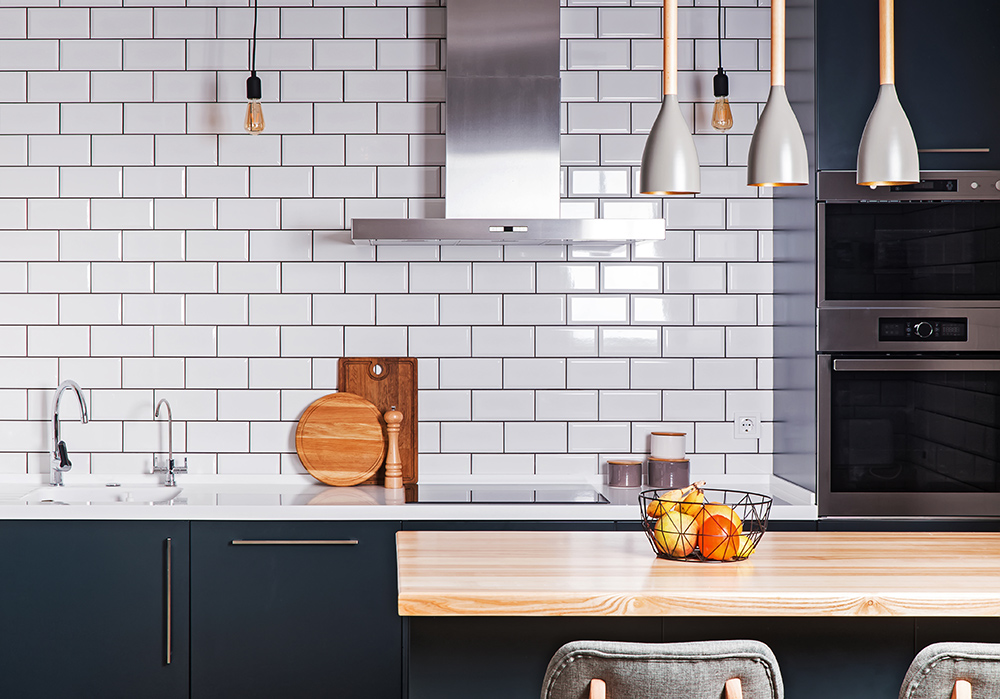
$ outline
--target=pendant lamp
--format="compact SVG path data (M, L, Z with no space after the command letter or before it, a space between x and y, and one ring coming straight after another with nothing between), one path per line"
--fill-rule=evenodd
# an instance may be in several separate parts
M261 106L262 88L261 81L255 69L257 22L258 11L257 0L254 0L253 29L249 60L251 74L246 83L248 104L245 114L244 127L249 134L257 134L263 132L265 125Z
M809 184L809 167L806 147L801 129L788 100L785 88L785 0L771 0L771 63L770 70L771 84L768 99L759 119L751 141L748 162L748 186L788 186Z
M640 173L640 193L653 195L694 194L700 192L700 172L697 153L691 133L681 113L677 97L677 0L664 0L663 16L664 28L663 98L660 111L647 138L642 157Z
M875 105L867 121L859 148L857 166L857 184L871 187L919 182L920 175L918 151L912 129L899 101L894 84L894 0L879 0L880 50L880 87Z

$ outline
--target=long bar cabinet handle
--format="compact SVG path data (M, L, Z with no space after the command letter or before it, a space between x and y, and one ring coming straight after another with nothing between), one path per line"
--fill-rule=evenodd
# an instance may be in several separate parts
M165 539L165 563L166 585L166 623L165 625L166 635L165 664L170 666L172 658L172 539L169 537Z
M355 545L359 544L359 540L355 539L325 540L273 540L269 539L263 540L252 540L236 539L229 542L233 545Z
M833 359L833 371L884 371L888 372L911 371L995 371L1000 370L1000 360L952 359Z

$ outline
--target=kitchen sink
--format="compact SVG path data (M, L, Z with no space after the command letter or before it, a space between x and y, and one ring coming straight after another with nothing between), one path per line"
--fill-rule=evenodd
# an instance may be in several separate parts
M97 486L50 486L41 487L30 492L21 499L28 504L91 504L95 505L130 504L143 505L171 502L181 491L181 487L149 486L123 486L119 485Z

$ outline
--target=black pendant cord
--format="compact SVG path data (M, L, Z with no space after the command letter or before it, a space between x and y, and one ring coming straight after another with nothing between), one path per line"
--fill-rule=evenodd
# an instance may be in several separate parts
M255 66L256 52L257 19L258 15L258 1L254 0L254 15L252 39L249 48L249 59L250 75L247 80L247 96L248 100L256 99L259 100L262 96L262 90L260 78L256 76Z
M719 58L717 74L713 78L713 91L715 97L721 97L728 96L729 92L729 88L728 77L723 69L722 50L723 26L723 5L722 0L719 0L718 9L718 54Z
M255 75L256 42L257 27L258 21L258 1L254 0L253 28L252 33L251 51L250 60L250 70L252 75ZM720 47L720 62L721 60L721 45Z
M719 0L718 11L718 66L721 71L723 63L722 52L722 41L723 23L722 0Z

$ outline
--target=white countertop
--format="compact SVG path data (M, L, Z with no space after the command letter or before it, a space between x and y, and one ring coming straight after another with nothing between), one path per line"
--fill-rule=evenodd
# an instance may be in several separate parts
M586 484L495 484L469 483L455 484L429 483L418 486L438 496L458 498L453 502L403 502L403 491L391 491L378 486L331 487L314 482L200 482L178 476L179 493L172 501L160 503L139 503L135 502L76 504L26 502L22 498L41 486L37 483L0 483L0 519L15 520L328 520L388 520L411 521L448 520L545 521L619 521L638 520L638 490ZM807 494L779 479L768 477L748 483L738 483L727 480L708 483L709 487L743 489L772 495L775 499L770 519L817 519L817 509ZM552 503L536 501L514 502L526 490L537 489L541 495L536 499L545 500L545 488L576 488L583 492L600 491L610 502ZM461 491L474 487L496 489L514 497L500 497L502 503L462 501ZM91 478L77 486L103 486L104 482ZM67 476L67 490L74 485Z

